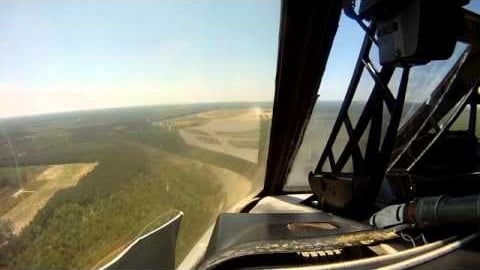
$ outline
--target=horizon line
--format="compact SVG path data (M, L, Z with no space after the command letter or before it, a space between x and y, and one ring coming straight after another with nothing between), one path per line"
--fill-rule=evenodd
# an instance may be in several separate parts
M244 103L273 103L272 99L267 101L213 101L191 102L165 103L161 103L138 105L114 106L109 107L87 108L83 109L65 110L54 111L48 112L44 112L25 114L12 115L8 116L3 116L5 117L0 116L0 120L4 120L20 118L25 118L39 116L44 116L58 114L78 113L92 111L112 110L119 109L139 108L144 107L167 106L174 106L203 104L207 105L208 104L219 104L228 103L232 104L237 103L239 104Z

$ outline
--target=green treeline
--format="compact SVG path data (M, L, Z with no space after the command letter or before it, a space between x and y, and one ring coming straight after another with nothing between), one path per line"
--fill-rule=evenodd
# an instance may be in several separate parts
M177 251L179 258L184 256L193 242L198 238L218 212L218 203L223 200L225 195L220 191L220 184L208 169L196 167L191 164L181 164L171 162L160 154L146 153L134 147L126 146L122 149L113 149L104 153L96 169L85 177L77 186L58 192L37 215L21 235L9 244L6 257L2 265L14 269L34 268L39 269L65 268L74 269L90 267L94 265L111 252L127 243L155 217L172 209L181 209L185 214L182 226L182 234Z
M10 135L0 135L0 167L0 185L19 185L11 179L18 179L18 172L9 167L17 163L21 166L59 164L81 162L98 162L96 168L82 179L76 186L57 192L39 212L19 236L9 240L7 245L0 245L0 269L81 269L95 267L104 258L130 241L153 219L164 213L176 209L185 212L177 244L177 262L182 259L218 214L227 194L222 188L221 181L206 164L222 167L250 178L258 174L266 160L265 154L261 154L261 164L256 164L224 154L186 145L176 130L162 130L144 119L157 119L167 109L152 108L138 110L59 115L36 119L21 119L9 124ZM165 113L166 117L191 114L192 108L175 108L174 113ZM269 124L261 126L261 136L268 136ZM260 149L265 150L267 141L264 137L260 142ZM200 107L194 109L200 112L208 107ZM10 136L8 144L5 136Z

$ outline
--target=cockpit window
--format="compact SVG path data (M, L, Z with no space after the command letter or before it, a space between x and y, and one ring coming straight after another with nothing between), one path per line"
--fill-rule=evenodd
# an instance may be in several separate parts
M320 158L337 117L348 87L363 39L363 31L355 22L342 14L337 32L318 94L319 95L303 140L285 186L285 190L292 191L309 190L308 179L309 172L314 171ZM408 83L404 107L400 123L400 127L408 121L422 104L428 103L431 94L466 50L467 45L457 41L453 54L448 60L438 61L433 61L425 65L416 66L411 69L410 76ZM355 127L375 83L369 72L363 71L359 84L348 112L352 125ZM338 158L349 140L348 132L343 124L332 147L333 158ZM394 73L388 86L392 91L393 96L396 96L401 77L401 73L398 68ZM380 70L377 47L373 45L369 57L375 69ZM368 139L368 132L364 132L358 143L362 155L365 155L365 150ZM387 124L390 116L388 110L384 107L381 138L385 136ZM349 159L343 168L341 173L352 173L354 164ZM331 167L325 168L320 169L324 172L330 172ZM365 130L369 130L369 124Z
M400 125L405 124L413 115L422 103L427 102L428 104L430 96L437 86L443 79L466 50L467 46L466 44L458 42L456 46L453 54L448 60L442 61L433 61L426 65L415 67L413 68L409 79L405 104ZM400 76L396 76L392 80L398 84L400 80ZM415 89L422 89L422 91L418 91Z
M221 211L227 211L262 188L270 126L277 52L280 4L277 0L249 1L141 1L1 1L0 6L0 192L0 269L76 269L99 268L113 258L137 236L164 223L179 211L184 213L177 246L177 263L181 262Z
M319 159L340 109L341 104L347 90L354 67L363 39L363 33L361 28L357 24L342 13L339 24L339 28L335 37L319 90L319 96L313 110L312 115L300 148L295 159L294 164L288 178L285 189L290 190L308 190L308 173L314 169ZM332 147L340 151L349 139L345 130L340 130L339 135L340 140ZM360 89L367 87L370 82L363 80L360 83Z

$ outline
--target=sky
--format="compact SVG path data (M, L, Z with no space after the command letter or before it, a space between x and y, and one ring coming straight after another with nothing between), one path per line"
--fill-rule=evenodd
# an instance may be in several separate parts
M168 0L152 1L137 0L107 1L0 1L0 118L13 116L101 108L145 105L229 101L273 101L280 13L280 2L275 0L190 0L172 1Z
M103 108L161 104L174 104L208 102L249 101L273 101L277 57L280 11L280 0L93 0L86 1L76 0L15 1L5 0L0 2L0 118L45 113ZM319 100L342 100L352 74L364 34L356 22L342 15L319 92ZM450 66L440 62L413 69L411 77L412 85L416 85L415 76L432 88ZM367 99L373 80L364 75L356 99ZM469 8L480 11L480 1L472 0ZM374 51L371 56L374 60L378 52Z

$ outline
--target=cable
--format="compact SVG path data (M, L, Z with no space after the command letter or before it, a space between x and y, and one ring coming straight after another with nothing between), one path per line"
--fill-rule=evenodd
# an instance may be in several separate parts
M407 242L410 242L412 245L412 247L416 247L416 243L413 237L409 235L406 233L401 232L400 235L403 240Z
M386 270L395 270L408 269L427 262L435 259L445 255L454 251L464 246L479 236L479 232L470 235L459 240L453 242L444 246L426 253L410 259L403 261L387 266L379 268L377 269Z

